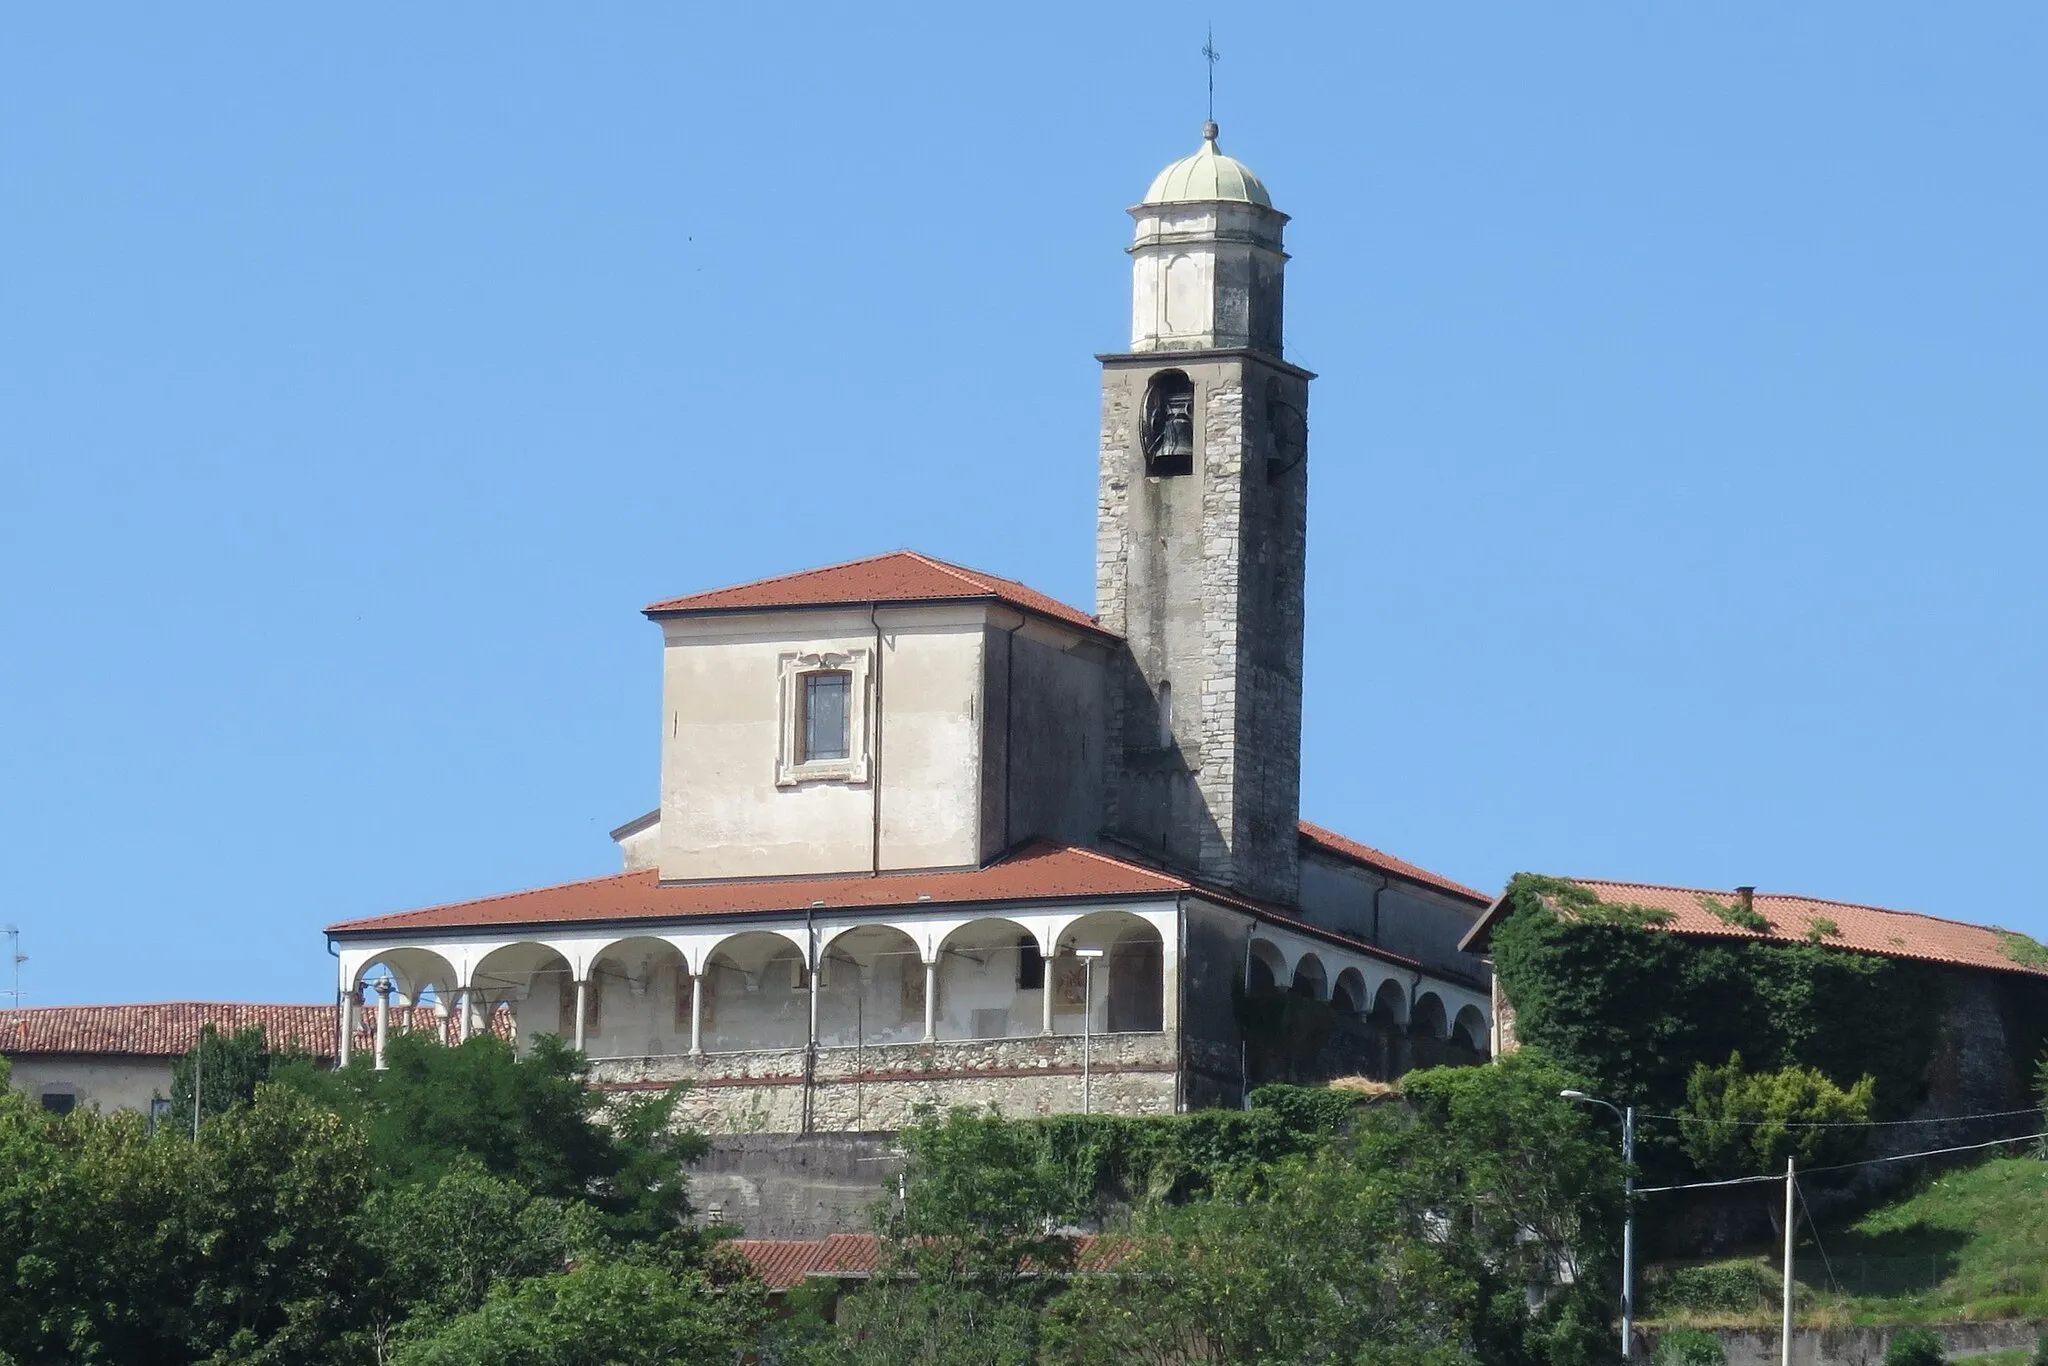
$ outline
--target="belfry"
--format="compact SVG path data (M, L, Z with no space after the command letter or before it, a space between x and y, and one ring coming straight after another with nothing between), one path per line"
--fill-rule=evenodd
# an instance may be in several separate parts
M1249 895L1292 901L1296 896L1307 476L1306 411L1309 374L1283 359L1284 224L1257 175L1219 149L1217 125L1210 122L1198 151L1161 171L1132 215L1132 336L1128 352L1104 355L1098 526L1097 596L1101 622L1125 639L1110 697L1112 766L1108 827L1119 841Z

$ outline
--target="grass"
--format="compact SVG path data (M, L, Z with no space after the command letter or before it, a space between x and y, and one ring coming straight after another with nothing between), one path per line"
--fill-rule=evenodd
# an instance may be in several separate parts
M2048 1161L2021 1157L1992 1159L1974 1167L1948 1171L1905 1198L1873 1210L1845 1227L1823 1230L1820 1242L1835 1270L1831 1279L1811 1243L1800 1249L1795 1265L1799 1283L1795 1312L1802 1325L1820 1326L2048 1319ZM1645 1269L1651 1310L1661 1322L1699 1326L1765 1325L1776 1322L1780 1279L1775 1258L1760 1256L1708 1264L1696 1272L1667 1267ZM1743 1308L1728 1297L1696 1296L1691 1304L1681 1287L1742 1285L1745 1281L1761 1293ZM1658 1290L1682 1302L1658 1306ZM1995 1356L1971 1359L1987 1363L2003 1360Z

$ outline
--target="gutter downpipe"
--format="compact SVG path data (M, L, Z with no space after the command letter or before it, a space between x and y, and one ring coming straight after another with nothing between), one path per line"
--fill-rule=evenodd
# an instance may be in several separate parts
M1181 893L1177 898L1177 928L1178 942L1176 966L1176 988L1178 1004L1176 1012L1176 1051L1179 1061L1175 1073L1174 1113L1178 1114L1186 1111L1185 1081L1188 1062L1186 1042L1187 1038L1187 953L1188 937L1187 914L1187 893Z
M1249 1109L1248 1053L1248 1042L1241 1019L1239 1023L1240 1041L1240 1109ZM1246 933L1241 985L1241 992L1244 997L1249 997L1249 970L1252 956L1251 945L1256 932L1257 920L1255 915L1248 919Z
M813 1098L817 1044L819 969L813 907L806 907L806 952L809 988L807 1042L805 1051L801 1117L801 1132L808 1135L813 1129Z
M870 619L874 634L874 659L872 673L874 695L873 744L870 760L871 816L871 878L880 875L880 844L882 824L881 800L882 796L881 770L883 742L883 633L878 620L879 603L870 603Z
M1014 637L1028 619L1020 615L1018 624L1006 630L1003 748L1003 811L1001 852L1007 853L1011 845L1012 809L1014 786L1011 764L1012 754L1012 732L1014 716Z

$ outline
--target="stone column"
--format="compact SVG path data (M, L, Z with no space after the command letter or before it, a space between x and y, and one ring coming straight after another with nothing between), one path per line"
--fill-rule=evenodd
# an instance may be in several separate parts
M929 1043L934 1042L936 1037L936 1016L937 966L936 962L928 962L924 964L925 982L924 1006L925 1010L924 1033L924 1042Z
M703 1003L703 978L701 973L691 974L691 1027L690 1056L701 1056L703 1052L702 1043Z
M1054 1032L1054 971L1055 961L1052 957L1042 958L1041 993L1042 1016L1041 1029L1042 1036L1051 1037Z
M587 995L587 978L579 977L575 983L575 1017L573 1031L573 1045L579 1051L584 1050L586 1045Z
M386 1050L389 1027L390 1000L394 984L387 975L377 983L378 1001L376 1011L373 1062L374 1069L380 1071L386 1069Z
M466 988L457 993L457 1019L456 1040L458 1045L469 1040L472 1026L473 994L471 989Z
M812 937L812 962L808 973L809 983L807 1048L816 1050L818 1041L819 999L819 956L816 952L816 938Z
M350 1061L353 1029L352 1024L353 1006L352 993L345 990L338 993L338 1012L339 1026L338 1049L338 1066L345 1068Z

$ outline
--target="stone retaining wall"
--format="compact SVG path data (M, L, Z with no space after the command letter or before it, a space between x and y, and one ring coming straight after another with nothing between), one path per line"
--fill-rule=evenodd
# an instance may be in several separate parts
M708 1134L777 1134L895 1130L912 1122L919 1105L996 1107L1013 1118L1079 1112L1083 1107L1083 1040L1062 1036L819 1050L807 1077L805 1049L594 1061L593 1082L601 1089L625 1093L685 1081L691 1084L678 1113L683 1123ZM1095 1035L1087 1044L1091 1105L1096 1112L1123 1115L1174 1114L1179 1073L1174 1038L1165 1033Z

